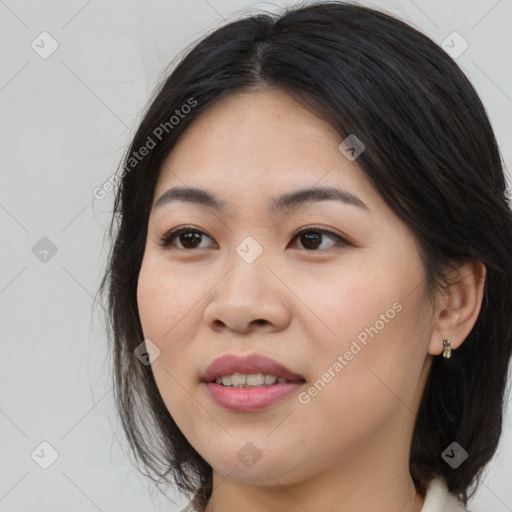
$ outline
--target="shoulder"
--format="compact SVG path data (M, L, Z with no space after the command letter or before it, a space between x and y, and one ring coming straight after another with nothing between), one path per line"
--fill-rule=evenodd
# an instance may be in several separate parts
M462 504L455 495L449 492L446 482L442 476L436 475L431 481L428 486L423 507L421 512L469 512L464 508Z

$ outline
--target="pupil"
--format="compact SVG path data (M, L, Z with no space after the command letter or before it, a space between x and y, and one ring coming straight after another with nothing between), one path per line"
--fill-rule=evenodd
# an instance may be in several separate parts
M192 246L194 246L192 237L196 238L196 242L200 235L201 234L195 233L189 233L185 234L182 234L181 237L181 242L184 247L190 247L186 244L188 244L191 242L192 242ZM186 240L184 244L183 240Z
M320 239L322 235L321 233L314 232L311 232L307 233L302 233L304 234L300 235L310 242L312 241L313 243L313 248L317 248L321 243ZM306 244L302 241L304 246L307 246L307 242Z

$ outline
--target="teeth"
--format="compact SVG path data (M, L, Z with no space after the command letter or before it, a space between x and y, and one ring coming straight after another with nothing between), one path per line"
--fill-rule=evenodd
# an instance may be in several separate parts
M245 375L239 374L235 374L231 376L231 384L234 386L244 385L248 382L246 380L247 376Z
M237 374L228 375L216 378L215 382L224 386L229 387L263 387L277 383L282 383L289 382L284 378L279 378L273 375L259 373L249 374L243 374L235 373Z
M264 383L267 385L271 385L275 383L276 381L276 377L272 375L265 375L264 378Z
M246 376L246 381L247 385L252 386L260 386L264 384L265 380L265 379L264 375L260 373L261 374L250 374ZM241 375L237 377L244 377ZM243 384L243 382L240 383Z

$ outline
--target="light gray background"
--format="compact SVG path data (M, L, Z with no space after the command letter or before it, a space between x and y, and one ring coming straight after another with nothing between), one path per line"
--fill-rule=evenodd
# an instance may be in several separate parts
M0 39L1 49L0 94L1 145L0 220L2 239L0 246L0 320L2 356L0 360L0 511L106 511L174 511L187 503L173 495L176 506L160 497L133 468L115 415L106 350L105 330L97 314L92 315L92 305L106 259L103 237L112 205L112 192L102 201L94 199L92 191L113 174L136 126L145 103L169 62L198 37L256 7L273 9L293 2L253 3L244 0L122 1L112 0L34 1L0 0ZM454 31L458 31L470 46L457 60L481 96L489 114L508 169L512 158L511 0L446 1L444 0L367 1L407 20L440 44ZM512 429L509 403L501 446L471 507L472 512L503 512L512 510ZM38 466L30 454L45 440L58 452L58 459L46 470ZM60 46L45 60L30 45L44 30L50 33ZM48 237L58 250L43 263L31 250L42 237ZM39 448L39 461L49 457L49 450Z

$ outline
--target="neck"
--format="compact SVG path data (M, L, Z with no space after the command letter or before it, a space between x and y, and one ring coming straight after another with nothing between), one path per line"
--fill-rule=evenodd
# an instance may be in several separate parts
M290 484L283 484L286 475L271 475L271 471L265 471L269 476L268 483L261 485L254 485L224 477L215 470L213 472L213 491L204 512L262 512L279 510L281 512L304 512L304 510L321 510L325 512L367 512L371 510L382 512L421 512L425 500L416 491L409 469L409 451L403 449L404 439L401 432L395 432L395 436L383 450L381 441L377 435L372 442L366 442L363 451L361 446L353 446L351 454L343 453L343 462L326 468L322 472Z
M412 480L403 485L397 486L386 493L385 498L374 491L368 493L366 485L364 491L354 492L350 495L339 492L334 496L300 493L291 486L283 486L273 490L265 488L250 488L244 485L230 485L221 490L227 480L214 472L213 485L214 491L203 512L234 512L242 509L246 512L258 512L279 510L283 512L304 512L304 510L322 510L326 512L366 512L371 509L381 512L421 512L424 504L424 498L417 494Z

